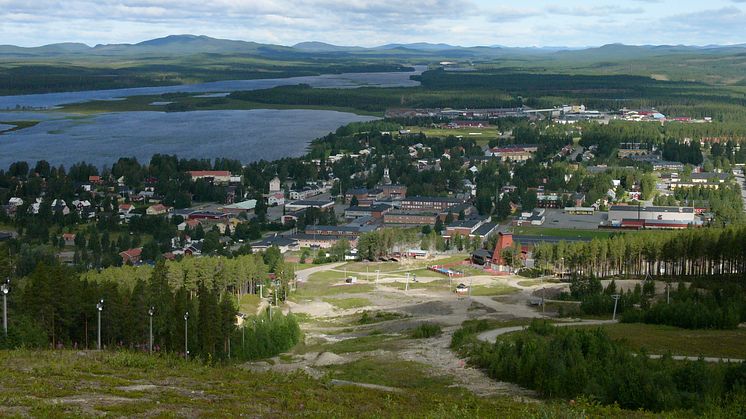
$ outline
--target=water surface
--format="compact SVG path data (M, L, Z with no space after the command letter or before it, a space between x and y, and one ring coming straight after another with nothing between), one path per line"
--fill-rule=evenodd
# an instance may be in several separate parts
M67 167L82 160L100 166L111 165L121 156L137 157L140 162L148 162L154 153L173 154L187 158L207 158L228 157L247 163L262 159L269 160L304 155L309 142L351 122L373 120L377 118L333 111L313 110L222 110L176 113L154 112L133 112L111 113L85 117L73 117L61 115L55 118L48 117L33 127L0 135L0 168L7 168L12 162L24 160L33 163L38 160L46 160L55 166L63 164ZM0 118L7 114L0 113Z

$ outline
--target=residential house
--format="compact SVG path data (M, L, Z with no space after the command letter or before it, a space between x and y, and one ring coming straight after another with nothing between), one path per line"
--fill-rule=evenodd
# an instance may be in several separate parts
M141 260L142 248L132 248L134 249L129 249L119 253L119 254L122 259L122 263L125 265L134 265L139 264Z
M171 208L161 204L157 204L151 206L146 209L146 214L152 216L166 215L167 214L173 209Z
M74 246L75 244L76 234L72 233L64 233L62 236L65 246Z

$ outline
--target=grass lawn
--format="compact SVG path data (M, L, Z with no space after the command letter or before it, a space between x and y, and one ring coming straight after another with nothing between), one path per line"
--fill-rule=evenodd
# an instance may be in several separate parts
M511 294L519 290L518 289L508 285L502 284L491 284L493 285L485 286L477 285L473 286L471 291L471 295L476 296L497 296Z
M487 144L489 140L498 138L499 134L496 127L486 128L460 128L456 129L436 128L429 128L414 126L405 127L413 133L424 133L429 138L444 138L451 136L475 139L479 145Z
M658 354L664 354L670 351L674 355L722 357L746 359L746 329L724 330L692 330L663 325L633 324L620 323L600 326L613 338L625 340L627 345L634 350L645 348L649 353Z
M364 307L369 306L372 304L369 299L365 298L354 298L324 298L323 301L333 305L338 308L343 309L348 309Z
M513 234L517 235L532 236L546 236L564 238L586 238L590 239L597 238L607 238L615 234L619 234L621 233L616 231L592 230L566 229L558 228L547 228L530 226L513 227Z

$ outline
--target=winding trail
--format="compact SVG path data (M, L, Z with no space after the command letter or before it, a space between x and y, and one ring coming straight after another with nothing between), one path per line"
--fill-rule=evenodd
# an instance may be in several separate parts
M479 334L477 338L482 341L491 343L495 341L498 336L521 331L526 329L526 326L514 326L490 330ZM708 357L684 356L680 355L674 355L670 357L675 360L686 361L696 361L701 359L706 362L717 363L721 362L734 363L738 363L746 361L745 359L731 358ZM563 323L555 323L554 326L559 327L586 326L612 324L619 322L616 320L588 320L584 321ZM664 355L657 354L648 354L647 356L652 359L661 359Z

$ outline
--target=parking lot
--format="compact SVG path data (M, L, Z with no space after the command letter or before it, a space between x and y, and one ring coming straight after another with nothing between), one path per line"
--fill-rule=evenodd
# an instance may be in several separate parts
M545 215L546 219L542 227L551 228L581 229L586 230L597 230L600 223L607 220L607 214L605 213L596 211L593 215L579 215L567 214L561 209L547 209Z

